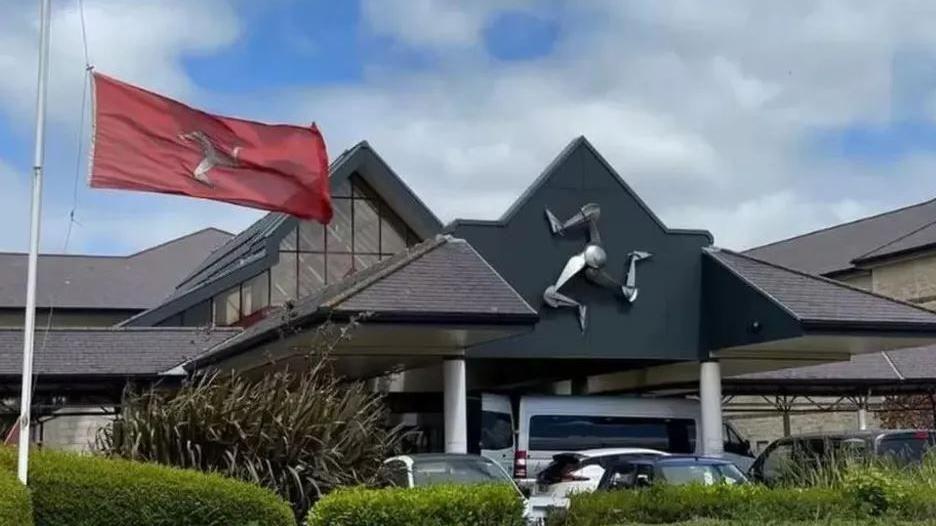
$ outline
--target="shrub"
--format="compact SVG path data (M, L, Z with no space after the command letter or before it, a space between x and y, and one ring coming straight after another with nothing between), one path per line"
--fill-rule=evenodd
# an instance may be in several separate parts
M464 486L439 486L411 489L392 488L376 490L360 488L354 488L339 490L325 497L310 510L307 526L520 526L524 524L522 501L513 487L502 485L473 486L469 489Z
M697 519L748 520L770 521L778 518L794 521L856 517L855 507L843 492L825 488L802 489L786 488L771 489L760 486L656 486L647 490L599 492L573 495L569 511L552 516L549 524L559 526L604 526L629 523L674 523Z
M371 483L383 459L396 453L400 433L385 426L389 412L380 395L372 393L363 382L347 382L335 375L326 357L337 343L348 337L348 328L327 324L316 332L309 354L297 356L291 368L275 370L258 376L237 373L213 374L197 377L174 393L156 388L139 394L127 393L122 413L110 428L103 429L98 438L98 448L107 455L223 474L270 488L292 504L297 518L301 518L320 496L335 487Z
M33 512L29 492L26 487L22 485L16 477L13 471L5 469L0 469L0 526L33 526Z
M32 494L35 526L176 526L294 526L295 522L289 506L269 490L220 476L170 468L158 465L49 451L31 452L29 487ZM12 469L16 460L12 450L2 449L0 453L0 469Z

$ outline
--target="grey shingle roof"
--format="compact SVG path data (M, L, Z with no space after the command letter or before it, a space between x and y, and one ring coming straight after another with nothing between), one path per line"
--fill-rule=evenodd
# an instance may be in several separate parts
M287 324L293 327L334 315L370 314L370 321L406 319L436 321L503 323L533 323L537 318L536 312L466 241L448 236L438 236L326 287L314 296L304 298L291 307L279 308L257 323L199 359L220 355L277 334Z
M212 228L208 228L128 256L97 256L41 255L39 259L37 298L38 306L45 307L108 309L144 309L156 305L170 294L178 283L213 250L231 238L231 234ZM27 259L25 254L15 253L0 254L0 307L23 307L25 303L25 291Z
M240 330L233 329L147 328L100 328L96 329L52 329L47 334L42 330L36 332L34 371L41 376L150 376L165 372L233 336ZM18 377L21 373L22 361L22 329L0 329L0 376Z
M780 305L802 322L837 324L843 326L861 325L881 328L896 327L936 330L936 314L920 307L846 285L839 282L790 269L745 255L722 249L706 250L707 256L712 258Z
M876 251L936 221L936 199L831 227L751 249L745 252L755 257L812 274L829 274L854 268L853 261L865 255ZM912 243L932 244L936 239L936 231L929 230L921 235L905 239L901 244L904 250L918 246Z
M936 221L934 221L874 250L856 258L855 262L865 262L880 258L884 258L936 245Z

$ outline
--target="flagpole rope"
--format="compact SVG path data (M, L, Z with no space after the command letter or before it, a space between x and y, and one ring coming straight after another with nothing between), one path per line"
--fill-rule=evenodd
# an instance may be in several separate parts
M77 10L79 18L84 64L81 101L79 112L79 122L77 134L76 159L75 165L71 204L68 216L68 222L63 243L62 254L68 254L73 228L76 224L80 226L76 218L76 214L78 206L79 184L83 153L83 146L86 110L88 103L88 95L93 67L91 63L88 43L86 19L83 0L77 0ZM55 301L54 296L50 298L46 324L39 350L40 355L45 350L52 327L55 307ZM34 394L37 387L35 380L38 376L34 371L32 387Z

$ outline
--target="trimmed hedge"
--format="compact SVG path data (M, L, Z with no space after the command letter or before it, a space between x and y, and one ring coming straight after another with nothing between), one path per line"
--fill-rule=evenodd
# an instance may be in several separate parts
M504 485L479 485L468 488L464 486L437 486L413 489L391 488L378 490L359 488L338 490L326 496L311 508L307 522L308 526L519 526L524 525L523 504L515 489Z
M825 521L840 521L851 523L879 520L886 524L900 521L932 521L936 514L936 487L924 484L887 481L871 475L863 475L843 488L769 488L762 486L658 486L645 490L600 492L572 495L570 509L550 517L549 526L604 526L639 523L670 524L702 519L729 521L734 524Z
M29 492L26 487L22 485L16 477L14 472L0 469L0 526L33 526L33 511Z
M32 494L35 526L178 526L295 526L295 519L287 503L268 490L221 476L136 462L42 450L31 453L29 487ZM15 455L10 449L0 449L0 469L15 467Z

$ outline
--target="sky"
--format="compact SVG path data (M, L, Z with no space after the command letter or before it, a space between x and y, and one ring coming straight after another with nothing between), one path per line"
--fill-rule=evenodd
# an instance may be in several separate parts
M932 29L936 3L928 1L828 0L753 2L746 0L541 0L266 0L83 0L90 61L97 70L212 112L268 122L318 123L333 156L366 139L442 220L498 217L572 139L584 134L669 227L708 228L719 246L740 249L936 197L936 33ZM231 205L177 197L88 189L86 179L89 128L81 99L85 77L78 0L53 0L52 49L42 248L50 252L125 254L210 226L239 232L262 213ZM24 251L27 245L38 35L37 0L0 0L0 189L0 251ZM66 243L72 209L75 220Z

